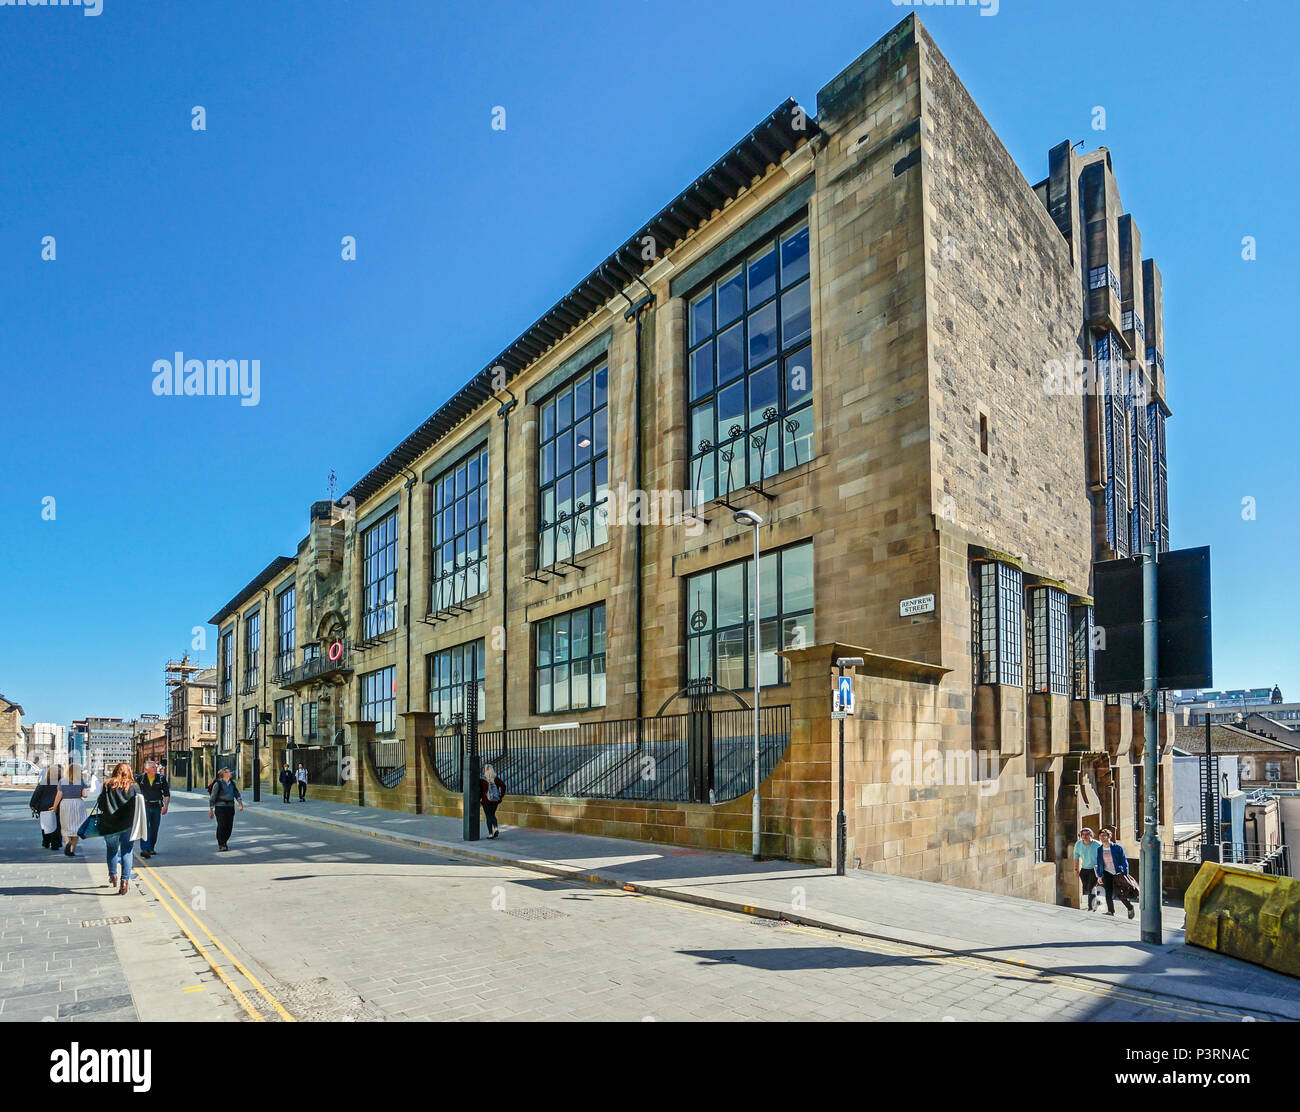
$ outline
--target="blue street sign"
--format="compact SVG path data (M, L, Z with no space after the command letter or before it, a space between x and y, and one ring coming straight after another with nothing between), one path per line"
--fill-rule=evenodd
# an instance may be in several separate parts
M838 678L837 708L851 716L854 712L854 699L853 678L849 676L842 676Z

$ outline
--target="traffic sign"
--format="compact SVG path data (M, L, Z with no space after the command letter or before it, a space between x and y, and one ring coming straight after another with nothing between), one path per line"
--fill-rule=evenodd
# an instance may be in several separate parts
M841 711L848 715L853 715L855 711L854 702L853 676L838 676L835 695L836 695L835 707L837 711Z

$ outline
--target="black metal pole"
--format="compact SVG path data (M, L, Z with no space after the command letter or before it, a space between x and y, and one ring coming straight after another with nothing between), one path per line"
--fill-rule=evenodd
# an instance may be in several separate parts
M1205 809L1205 830L1203 830L1203 844L1202 861L1220 861L1220 854L1218 844L1217 816L1218 808L1218 785L1214 770L1212 750L1212 736L1211 717L1207 708L1205 715L1205 782L1206 786L1204 803Z
M845 772L845 719L841 716L839 720L838 762L839 768L839 808L837 818L837 875L845 876L845 860L847 852L847 831L844 784ZM844 665L840 664L837 671L841 680L844 675ZM836 703L837 709L843 712L847 709L839 704L838 693Z
M469 680L465 686L465 739L463 765L462 805L463 817L463 840L480 840L480 812L479 789L480 774L477 729L477 680Z

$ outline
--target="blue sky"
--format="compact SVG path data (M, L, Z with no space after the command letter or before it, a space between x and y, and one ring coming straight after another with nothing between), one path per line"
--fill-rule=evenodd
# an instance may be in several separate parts
M813 110L817 91L909 11L886 0L499 3L103 1L103 10L0 7L0 693L25 705L28 721L162 711L162 662L188 649L192 632L275 555L292 553L333 468L343 491L516 335L788 94ZM1279 1L1089 3L1087 17L1058 0L1002 0L994 18L968 7L921 7L921 16L1030 181L1046 176L1046 150L1063 138L1110 146L1124 201L1165 276L1172 544L1213 546L1216 686L1278 684L1300 700L1295 380L1288 351L1296 299L1296 61L1300 6ZM260 359L261 404L242 408L234 398L155 398L151 365L179 350L196 357ZM342 236L357 237L357 261L340 261ZM191 130L193 106L205 107L207 131ZM41 261L44 236L55 236L56 261ZM1242 260L1242 237L1255 236L1257 259ZM489 126L496 105L506 107L506 130ZM1106 108L1106 131L1091 127L1096 105ZM1114 29L1109 49L1084 37ZM1243 498L1255 498L1255 520L1242 520Z

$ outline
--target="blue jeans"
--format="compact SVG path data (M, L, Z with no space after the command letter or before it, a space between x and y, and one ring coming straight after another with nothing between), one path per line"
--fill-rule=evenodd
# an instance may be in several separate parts
M130 879L132 875L133 857L133 844L128 831L104 835L108 871L109 875L124 879Z
M159 833L160 821L162 816L161 805L146 805L147 833L141 845L142 851L152 853Z

